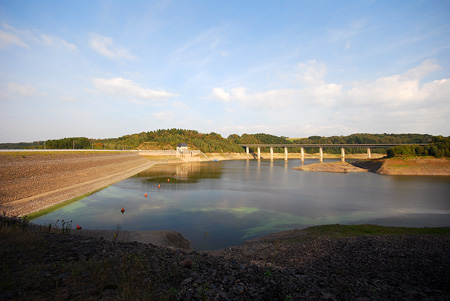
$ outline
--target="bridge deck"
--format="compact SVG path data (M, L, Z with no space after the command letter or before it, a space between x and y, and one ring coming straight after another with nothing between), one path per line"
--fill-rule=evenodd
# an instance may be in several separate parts
M245 147L302 147L306 148L315 147L325 147L323 148L330 147L355 147L374 148L381 147L383 148L397 146L403 146L414 145L423 146L428 144L240 144L240 146Z

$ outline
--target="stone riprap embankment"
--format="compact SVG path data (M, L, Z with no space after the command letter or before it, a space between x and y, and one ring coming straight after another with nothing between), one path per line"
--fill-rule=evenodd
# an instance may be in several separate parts
M305 230L296 230L279 233L248 242L240 247L233 247L218 251L202 252L169 249L148 244L132 243L119 243L104 239L87 238L82 236L49 233L42 229L26 240L19 252L0 243L3 265L8 272L0 274L0 280L15 283L0 291L0 300L63 299L115 300L130 299L171 300L448 300L450 296L450 235L399 235L344 237L340 238L323 236L306 238Z
M0 154L0 212L5 212L10 216L21 216L99 189L124 179L150 167L155 164L135 152L6 152Z

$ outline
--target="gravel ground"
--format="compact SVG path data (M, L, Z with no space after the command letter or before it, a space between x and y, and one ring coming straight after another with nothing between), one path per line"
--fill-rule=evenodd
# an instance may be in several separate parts
M0 158L0 211L5 211L10 216L18 216L25 215L58 203L104 187L133 175L150 167L153 163L135 153L129 152L91 152L75 153L48 152L46 153L1 153Z
M98 300L300 300L450 300L450 235L424 235L368 236L340 238L319 237L302 241L302 233L290 237L301 241L273 240L276 235L267 240L248 241L245 245L212 252L199 252L172 249L137 243L117 243L71 235L48 233L41 230L36 232L39 238L27 239L25 246L19 252L0 245L0 255L2 256L0 282L0 300L49 300L53 299Z

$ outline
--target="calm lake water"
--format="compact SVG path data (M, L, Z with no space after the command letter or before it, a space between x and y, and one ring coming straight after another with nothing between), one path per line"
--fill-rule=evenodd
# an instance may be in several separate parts
M350 224L371 223L380 225L420 227L450 226L450 177L383 176L368 172L343 174L307 172L291 169L300 164L300 160L281 160L267 161L248 160L195 163L172 165L157 165L148 170L106 188L84 199L34 220L33 223L44 224L55 223L56 219L73 220L73 226L80 225L85 229L114 230L119 228L123 230L176 230L190 240L194 248L204 250L221 248L240 244L245 240L284 230L323 224ZM317 163L317 160L306 160L305 164ZM119 211L124 207L124 215Z

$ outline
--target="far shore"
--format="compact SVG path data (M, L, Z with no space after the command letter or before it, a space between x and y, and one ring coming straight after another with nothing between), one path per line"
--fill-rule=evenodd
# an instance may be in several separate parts
M349 163L345 162L319 163L311 164L303 166L294 167L294 169L305 171L343 173L371 171L382 175L423 176L450 176L450 158L438 158L426 157L422 158L414 157L410 158L397 158L381 159L361 160Z

